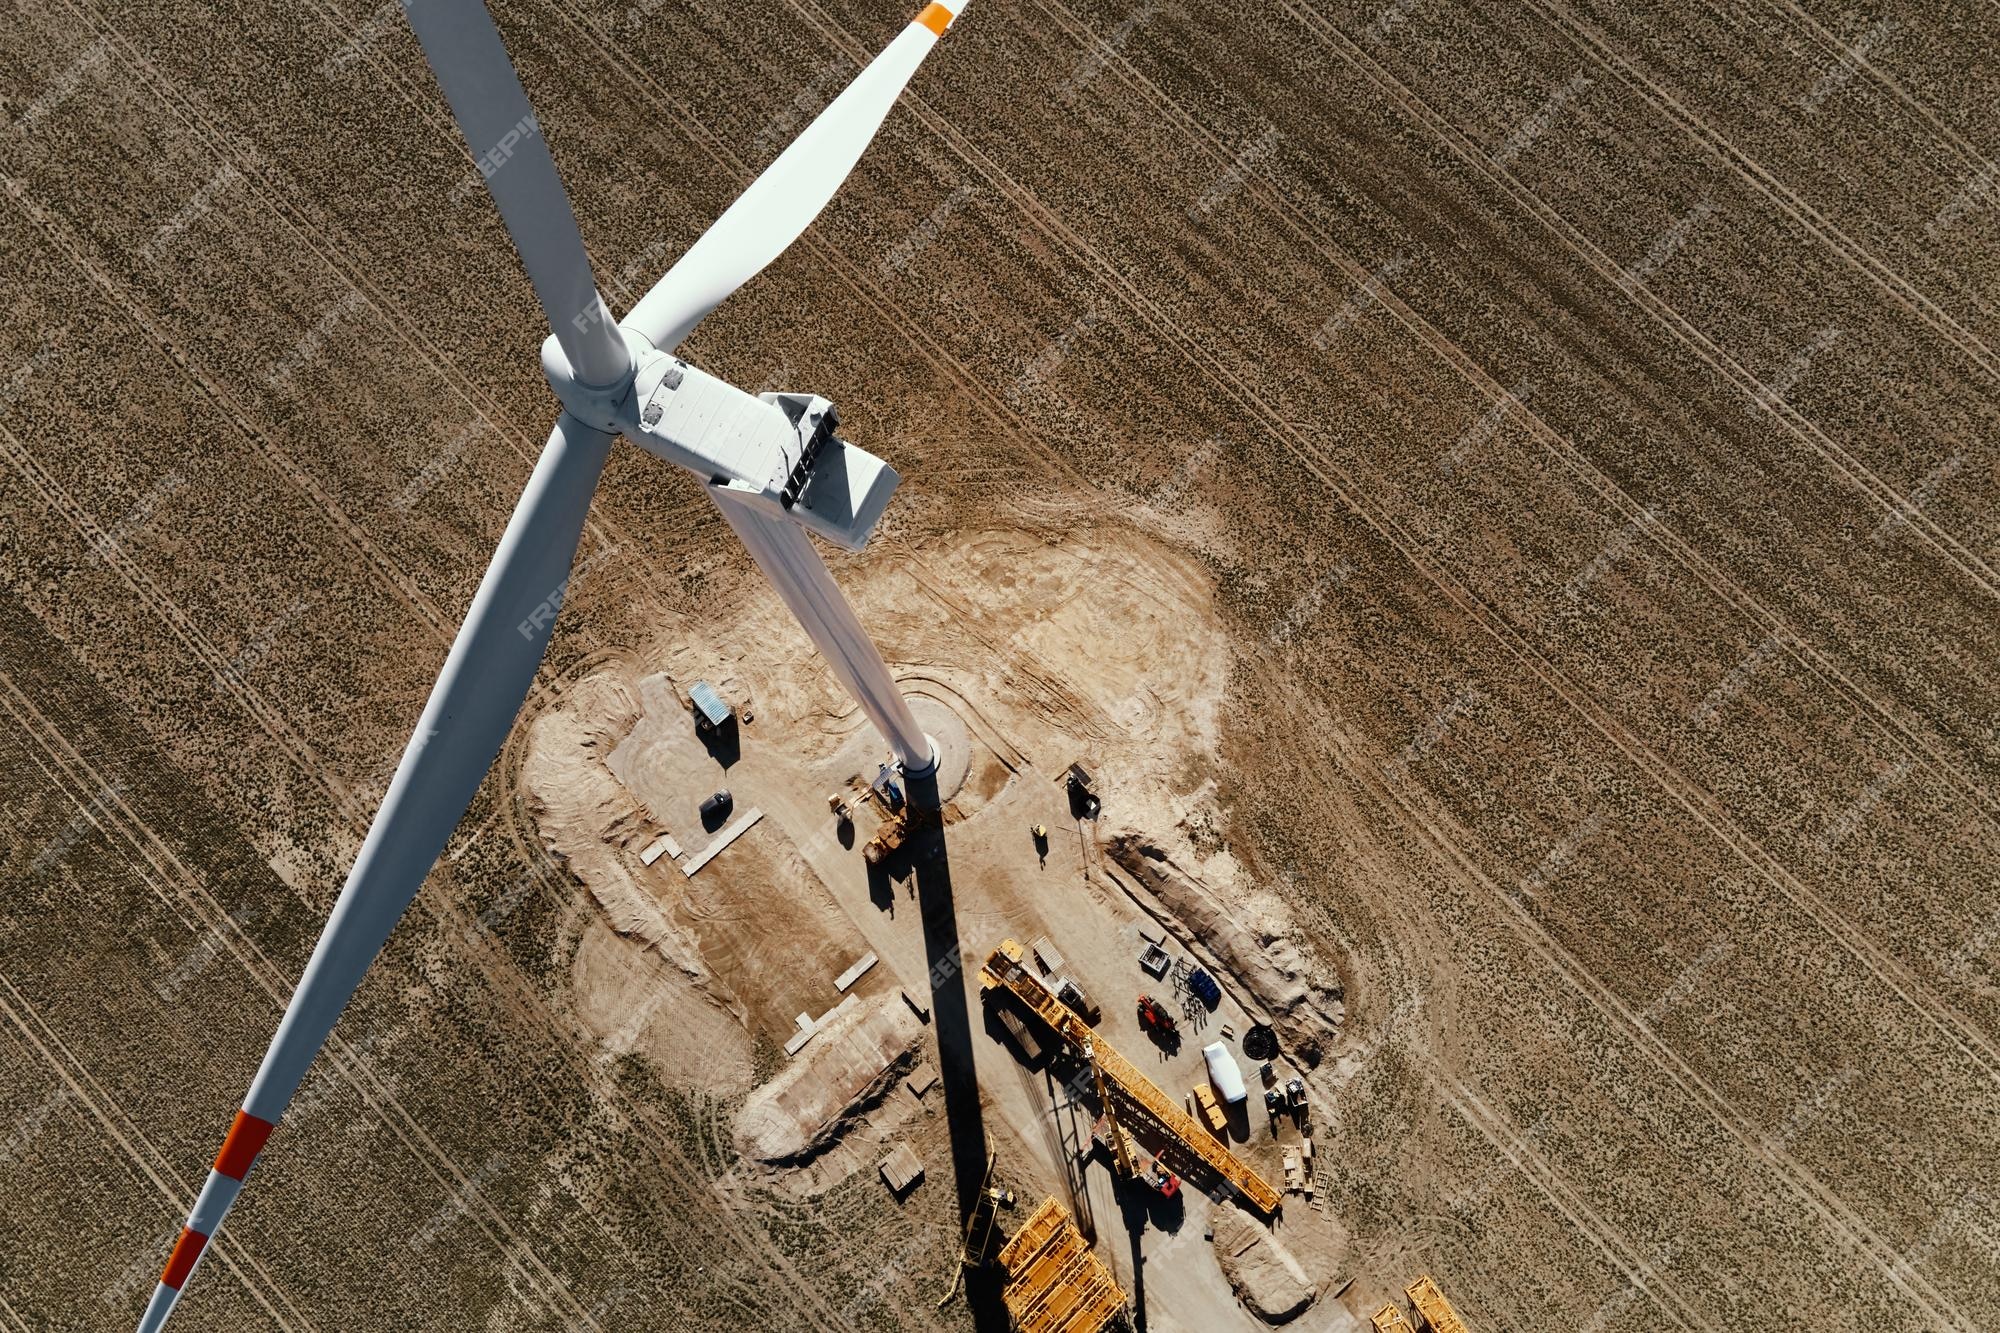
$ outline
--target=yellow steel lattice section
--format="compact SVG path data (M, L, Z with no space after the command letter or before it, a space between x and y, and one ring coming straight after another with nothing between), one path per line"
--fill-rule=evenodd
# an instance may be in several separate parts
M1432 1333L1467 1333L1466 1326L1440 1291L1432 1277L1424 1275L1406 1287L1406 1293L1414 1307Z
M999 1261L1009 1276L1002 1297L1016 1328L1023 1333L1100 1333L1126 1305L1124 1293L1072 1224L1069 1215L1053 1197L1044 1201L1000 1252Z
M1374 1333L1413 1333L1411 1326L1403 1315L1392 1303L1383 1307L1370 1318Z
M1152 1123L1155 1138L1163 1141L1161 1156L1182 1175L1190 1175L1190 1166L1203 1167L1226 1180L1254 1207L1266 1215L1274 1214L1282 1201L1279 1192L1224 1147L1056 997L1022 962L1020 945L1010 939L991 954L980 974L983 986L1003 986L1037 1014L1059 1038L1080 1051L1089 1042L1096 1064L1126 1105L1121 1120L1131 1130L1135 1119Z

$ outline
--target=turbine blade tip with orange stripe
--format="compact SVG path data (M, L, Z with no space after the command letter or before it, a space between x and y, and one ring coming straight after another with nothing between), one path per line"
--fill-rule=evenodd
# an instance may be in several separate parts
M213 1164L214 1170L237 1181L242 1181L274 1129L274 1124L239 1109Z
M195 1265L210 1237L186 1227L181 1231L161 1276L161 1284L177 1291L181 1289Z

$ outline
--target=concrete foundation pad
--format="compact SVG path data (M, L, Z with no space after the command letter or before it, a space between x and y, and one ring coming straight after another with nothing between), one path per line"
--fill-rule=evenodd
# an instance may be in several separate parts
M927 696L917 695L909 699L911 710L933 744L937 759L934 778L939 802L949 801L963 786L970 768L973 741L968 727L955 711L942 702Z

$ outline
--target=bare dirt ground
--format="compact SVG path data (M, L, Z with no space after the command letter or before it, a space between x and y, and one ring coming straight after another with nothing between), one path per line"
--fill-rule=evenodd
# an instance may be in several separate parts
M1048 931L1098 980L1112 1041L1139 1055L1126 929L1146 911L1061 810L1061 767L1095 757L1110 809L1345 997L1313 1080L1331 1206L1278 1229L1324 1294L1300 1325L1322 1333L1430 1270L1478 1330L1977 1330L2000 1326L2000 922L1996 408L1999 20L1971 4L1292 1L1230 14L1156 1L977 0L815 231L697 332L686 353L749 387L815 389L908 479L870 551L835 563L913 688L964 712L979 749L950 846L964 955ZM0 798L8 812L0 921L0 1328L127 1328L268 1038L549 421L533 298L395 5L60 1L13 11L0 50ZM858 724L691 485L621 448L601 490L549 660L508 750L285 1123L185 1305L194 1328L970 1328L963 1301L934 1314L956 1243L945 1117L899 1088L803 1184L738 1159L737 1116L813 977L866 945L884 959L873 989L927 970L913 902L847 876L856 854L822 838L824 781L865 760ZM496 4L614 307L624 308L908 15L868 0L742 5ZM633 791L606 767L653 673L723 682L758 710L731 779L769 812L693 902L644 891ZM1137 1266L1095 1169L1099 1235L1152 1329L1204 1333L1238 1319L1195 1202ZM1023 1188L1062 1190L1048 1088L976 1032L988 1137ZM741 892L820 881L809 949L761 995L728 976L770 958L711 956ZM888 1140L909 1140L932 1176L899 1206L872 1173ZM1021 833L1039 817L1065 831L1042 868ZM1191 1046L1159 1067L1170 1092L1192 1081Z

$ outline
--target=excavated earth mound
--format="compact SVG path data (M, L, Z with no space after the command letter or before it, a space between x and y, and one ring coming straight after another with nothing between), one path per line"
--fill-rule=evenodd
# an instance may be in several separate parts
M1277 1031L1285 1048L1313 1065L1338 1033L1346 1010L1340 985L1320 981L1281 922L1253 922L1248 911L1234 910L1163 850L1134 829L1114 831L1104 843L1113 862L1137 882L1141 903L1212 967L1241 980L1250 993L1245 1007Z
M1214 1220L1214 1246L1222 1270L1245 1307L1269 1324L1283 1324L1298 1318L1312 1305L1318 1290L1291 1252L1261 1224L1233 1206L1219 1207Z

